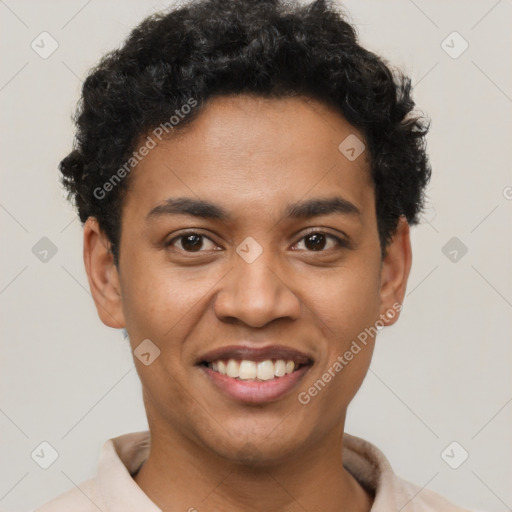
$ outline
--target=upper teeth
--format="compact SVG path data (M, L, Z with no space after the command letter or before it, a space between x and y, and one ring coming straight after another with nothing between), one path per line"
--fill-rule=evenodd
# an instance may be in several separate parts
M274 361L270 360L266 360L258 363L248 360L244 360L238 361L234 359L229 359L228 361L218 360L211 363L211 367L214 371L233 378L238 378L242 380L256 379L265 380L269 380L275 377L281 377L294 371L295 367L295 363L291 360L278 360Z

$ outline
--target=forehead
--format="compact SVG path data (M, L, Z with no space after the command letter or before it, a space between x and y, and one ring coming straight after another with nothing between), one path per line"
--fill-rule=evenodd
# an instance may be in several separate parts
M373 206L373 187L366 150L354 159L349 159L339 146L346 140L360 142L359 151L364 143L364 136L340 115L319 102L301 97L272 99L244 95L216 97L210 100L192 123L170 135L167 140L157 141L156 145L132 171L130 188L124 207L144 216L157 205L173 197L187 197L204 199L224 207L226 211L242 209L248 212L255 208L261 215L272 210L277 214L285 204L295 203L300 198L340 195L363 211Z

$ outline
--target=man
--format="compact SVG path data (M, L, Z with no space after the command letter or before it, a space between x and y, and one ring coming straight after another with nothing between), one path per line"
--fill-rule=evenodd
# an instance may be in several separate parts
M63 180L84 224L84 259L90 287L100 318L107 326L127 330L141 384L150 432L128 433L105 443L96 476L37 510L41 511L315 511L462 511L440 496L396 477L383 454L368 441L343 433L347 408L368 371L378 330L398 320L411 266L410 225L417 224L431 170L425 151L426 122L414 115L409 79L390 70L381 59L359 46L354 30L335 9L320 0L304 6L276 1L202 0L147 19L136 28L121 48L106 56L86 79L78 117L75 149L60 163Z

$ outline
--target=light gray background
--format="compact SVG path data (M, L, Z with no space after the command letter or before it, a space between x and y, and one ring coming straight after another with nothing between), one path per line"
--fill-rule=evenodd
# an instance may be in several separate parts
M449 1L418 0L372 1L345 1L364 44L412 74L417 104L433 119L428 144L434 171L429 191L429 206L422 225L412 230L414 259L401 321L381 332L371 369L349 412L346 431L372 441L384 451L398 474L467 508L497 512L512 510L511 464L512 371L511 317L512 305L511 246L512 178L510 167L512 123L511 0ZM138 380L123 332L104 327L97 317L83 269L81 227L58 185L57 164L71 149L73 129L71 118L85 73L107 51L120 44L131 28L148 14L167 5L150 1L70 1L0 0L1 67L0 94L2 139L0 152L1 164L0 221L2 230L0 289L2 350L0 420L1 432L0 508L14 512L32 509L93 475L102 444L110 437L147 428ZM42 441L48 441L60 454L55 463L44 471L29 456ZM441 453L454 439L469 452L468 460L455 471L442 459ZM29 45L42 31L48 31L60 46L48 59L41 58ZM455 30L469 43L469 48L455 60L444 51L440 43ZM59 251L45 263L36 258L31 249L42 237L48 237ZM469 251L455 263L441 249L456 236ZM457 50L461 44L452 38L446 43Z

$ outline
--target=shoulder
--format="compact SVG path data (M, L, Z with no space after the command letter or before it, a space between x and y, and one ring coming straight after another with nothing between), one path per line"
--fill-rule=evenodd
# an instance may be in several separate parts
M140 466L147 456L150 445L150 438L149 431L127 433L107 440L102 447L95 475L35 509L29 512L94 512L112 510L146 510L152 503L137 485L131 476Z
M429 489L422 488L395 475L393 479L394 487L393 491L395 495L394 497L402 512L472 512L467 509L462 508L452 503L442 496Z
M344 442L343 458L345 467L363 487L374 494L374 501L371 512L386 512L392 510L399 510L403 512L471 512L466 509L456 506L440 495L424 487L420 487L398 476L393 470L387 458L375 445L361 438L345 433L343 438Z
M97 486L96 478L91 478L78 485L77 487L63 493L50 501L31 511L32 512L68 512L71 510L74 512L98 512L98 510L106 510L99 494Z

